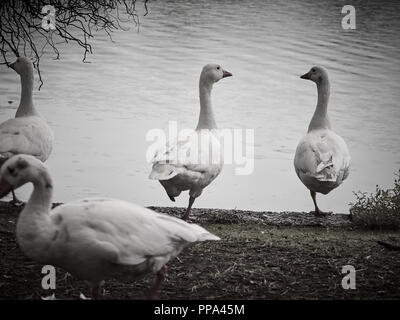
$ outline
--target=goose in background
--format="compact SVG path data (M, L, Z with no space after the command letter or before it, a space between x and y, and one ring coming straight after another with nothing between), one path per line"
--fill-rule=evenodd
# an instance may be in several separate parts
M149 178L158 180L165 189L169 198L173 201L182 191L189 190L189 203L186 211L182 218L186 221L190 221L189 217L192 206L196 198L200 196L204 188L210 184L219 174L223 166L223 162L220 141L211 101L211 94L214 83L226 77L233 75L217 64L208 64L204 66L200 75L199 84L200 112L198 124L195 131L190 135L186 141L172 143L161 149L156 152L152 161L153 165Z
M16 229L17 242L25 255L41 264L47 264L60 267L78 278L85 280L90 284L94 298L99 297L101 286L106 278L125 278L129 275L138 278L152 272L157 274L156 281L148 293L148 298L156 298L166 271L166 263L178 255L185 246L198 241L219 240L219 238L197 225L187 223L179 219L163 214L120 200L102 198L78 200L61 205L51 211L53 184L50 174L44 164L35 157L28 155L16 155L7 160L3 165L0 172L0 198L6 195L11 189L15 189L29 182L33 183L33 190L29 200L19 216Z
M25 57L20 57L14 62L8 66L13 69L20 75L21 81L21 94L20 103L16 113L15 118L10 119L0 124L0 166L9 158L17 154L26 154L34 156L43 162L47 160L51 152L54 139L53 132L44 119L35 108L33 104L32 94L34 81L34 71L32 61ZM12 203L17 204L19 201L12 190L13 199Z
M309 190L314 203L316 215L326 215L318 207L316 199L316 193L328 194L331 191L336 188L348 177L351 158L345 141L338 135L332 131L330 121L328 117L327 110L330 91L330 85L327 70L322 67L316 66L311 68L309 72L301 76L302 79L310 80L316 83L317 87L318 97L316 109L309 125L307 134L299 143L296 150L294 161L294 166L297 174L301 181Z

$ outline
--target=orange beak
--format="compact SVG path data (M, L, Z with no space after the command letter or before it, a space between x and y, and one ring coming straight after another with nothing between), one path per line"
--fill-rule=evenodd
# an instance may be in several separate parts
M1 179L0 180L0 199L7 195L12 189L12 186L3 178Z

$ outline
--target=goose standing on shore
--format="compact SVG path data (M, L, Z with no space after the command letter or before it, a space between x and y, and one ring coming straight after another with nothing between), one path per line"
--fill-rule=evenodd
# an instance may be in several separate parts
M21 94L20 103L16 113L15 118L10 119L0 124L0 166L10 157L17 154L26 154L34 156L43 162L47 160L51 152L54 138L52 131L44 119L35 108L33 104L32 94L34 81L33 65L29 58L24 57L20 57L14 62L8 66L13 69L20 75L21 81ZM19 203L12 189L13 200L11 201L15 204Z
M0 171L0 199L9 192L29 182L33 183L33 193L18 218L16 236L21 250L30 258L41 264L47 264L60 267L75 276L88 282L91 286L93 296L98 298L104 279L109 278L125 278L129 275L138 278L152 272L157 273L156 281L148 293L148 298L156 298L166 271L166 263L178 255L185 246L198 241L219 240L219 238L197 225L187 223L181 220L120 200L103 198L79 200L64 204L50 210L52 201L53 185L50 175L44 164L33 156L25 155L16 155L5 162Z
M294 160L294 166L297 174L301 181L310 191L314 203L316 215L326 215L318 207L316 199L316 193L327 194L338 186L348 177L351 158L345 141L338 135L331 130L331 125L328 117L327 110L330 91L330 85L327 71L321 67L315 66L307 73L301 76L302 79L307 79L316 83L317 87L318 97L316 109L309 125L307 134L298 144Z
M200 113L197 127L194 133L184 142L173 143L158 151L153 158L153 166L149 178L159 180L171 200L175 202L175 197L179 196L182 191L189 190L189 203L186 211L182 218L187 221L189 221L190 210L196 198L200 196L204 188L210 184L219 174L222 169L223 163L221 148L217 127L211 103L211 94L214 83L226 77L232 76L232 74L216 64L206 64L203 69L200 76L199 83Z

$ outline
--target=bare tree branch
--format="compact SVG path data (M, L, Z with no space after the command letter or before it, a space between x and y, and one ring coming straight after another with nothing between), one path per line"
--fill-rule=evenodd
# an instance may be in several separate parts
M136 8L136 0L99 0L95 1L85 0L33 0L29 1L17 0L0 0L0 64L9 65L17 56L33 56L35 66L39 75L40 85L39 90L43 83L40 71L40 58L49 51L55 55L55 59L60 59L60 52L56 46L62 42L69 43L74 43L83 50L82 61L87 63L87 55L93 53L90 42L94 36L93 32L105 32L112 42L112 33L116 30L128 30L122 24L134 22L135 27L139 28L139 18ZM54 21L50 19L51 12L42 13L42 9L49 4L55 8ZM42 20L55 27L48 30L42 27ZM148 14L147 0L142 0L145 11L144 15Z

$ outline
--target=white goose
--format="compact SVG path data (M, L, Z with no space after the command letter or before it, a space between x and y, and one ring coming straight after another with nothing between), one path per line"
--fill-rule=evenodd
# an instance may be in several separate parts
M4 196L13 188L17 188L29 182L33 183L33 191L17 222L17 240L22 251L30 258L42 264L48 264L60 267L79 278L87 281L91 285L93 296L98 297L101 286L106 278L115 277L126 278L127 274L139 277L151 272L157 272L157 280L148 293L149 298L156 297L166 272L165 264L180 253L184 247L196 241L219 240L219 238L197 225L187 223L179 219L155 212L127 202L106 198L88 199L70 202L50 210L53 190L52 180L44 164L34 157L27 155L16 155L5 162L1 169L0 178L0 198Z
M156 153L153 159L153 166L149 178L159 180L171 200L175 201L174 197L179 196L182 191L189 190L189 203L186 211L182 218L188 222L191 208L196 198L200 196L204 188L210 184L218 175L222 169L223 163L221 148L218 132L211 103L211 93L213 84L226 77L233 76L230 72L224 70L220 65L214 64L208 64L203 67L199 81L200 113L197 127L194 133L184 143L172 143Z
M348 177L351 158L345 141L338 135L331 130L331 125L327 113L328 102L330 93L330 85L327 71L321 67L315 66L307 73L301 76L302 79L307 79L316 83L318 94L318 100L315 112L309 125L307 134L299 143L297 147L294 162L295 169L298 176L303 183L310 191L315 207L315 214L318 215L326 214L319 209L316 200L316 192L326 194L337 187Z
M31 61L25 57L20 57L14 62L8 66L13 69L20 75L21 81L21 97L19 106L16 113L15 118L10 119L0 124L0 166L10 157L17 154L27 154L32 155L44 162L48 159L52 149L54 137L51 129L46 122L34 107L32 98L32 94L34 79L33 66ZM18 202L12 190L14 204Z

